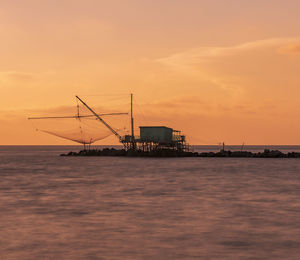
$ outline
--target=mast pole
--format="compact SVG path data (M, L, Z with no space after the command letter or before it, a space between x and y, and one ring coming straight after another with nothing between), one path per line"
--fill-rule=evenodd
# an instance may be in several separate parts
M134 134L134 126L133 111L133 95L131 92L131 143L132 149L135 149L135 145Z

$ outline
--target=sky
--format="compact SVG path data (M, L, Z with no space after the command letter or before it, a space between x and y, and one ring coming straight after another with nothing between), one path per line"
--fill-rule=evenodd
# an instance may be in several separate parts
M12 1L2 0L0 4L0 89L1 93L0 112L0 145L16 145L71 144L73 142L35 131L27 116L70 114L74 109L76 95L83 97L98 95L98 99L91 100L91 106L100 107L105 100L105 96L134 93L134 99L138 107L136 114L138 128L139 114L143 115L149 125L164 125L182 130L191 144L216 144L223 142L230 144L300 144L300 108L299 104L300 90L300 1L296 0L123 0L104 1L100 0L16 0ZM118 142L114 137L102 140L98 144L108 144Z

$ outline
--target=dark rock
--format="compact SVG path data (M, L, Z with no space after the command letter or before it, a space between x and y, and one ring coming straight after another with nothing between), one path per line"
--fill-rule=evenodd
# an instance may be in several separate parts
M105 148L101 150L82 150L78 152L70 152L66 154L62 154L59 156L117 156L140 157L163 157L161 158L170 157L218 157L241 158L300 158L300 153L294 152L290 152L286 154L278 150L273 150L265 149L264 152L253 153L248 151L227 151L222 149L221 151L215 153L213 152L204 152L200 153L194 152L188 152L180 151L169 149L158 149L150 151L134 150L125 150L123 149L119 150L112 148Z

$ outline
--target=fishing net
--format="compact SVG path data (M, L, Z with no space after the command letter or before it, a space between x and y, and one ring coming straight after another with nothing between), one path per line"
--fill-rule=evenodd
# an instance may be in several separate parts
M121 136L129 133L130 121L130 117L128 113L129 108L127 103L117 101L116 103L112 102L107 102L107 100L101 102L101 106L94 106L95 102L91 102L86 101L86 104L92 108L92 110L96 112L104 122L104 123L85 106L78 99L72 114L67 115L62 112L53 113L49 116L29 118L34 128L39 131L72 141L82 144L91 144L97 141L102 140L109 136L114 135L113 131L114 131ZM112 131L109 127L110 127L114 130Z

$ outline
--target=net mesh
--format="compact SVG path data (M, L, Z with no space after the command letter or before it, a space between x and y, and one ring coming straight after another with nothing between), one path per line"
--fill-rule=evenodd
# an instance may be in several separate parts
M46 117L30 118L33 125L36 130L52 135L69 140L82 144L91 144L97 141L102 140L109 136L115 134L97 118L90 110L77 100L77 103L74 107L74 113L70 115L66 115L61 113L56 113ZM97 100L93 102L85 101L107 124L121 136L129 133L130 121L128 111L129 109L128 102L122 102L119 97L113 103L111 99L99 102ZM102 106L93 106L96 102Z

